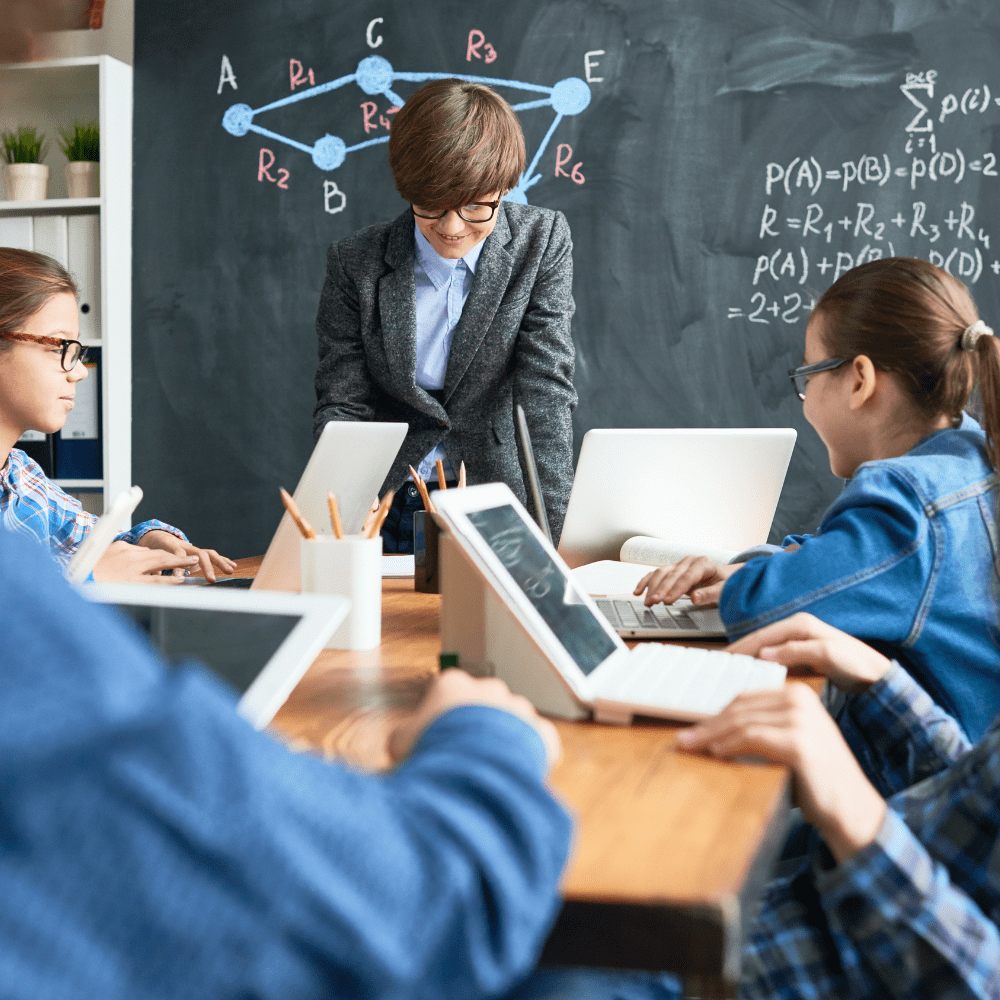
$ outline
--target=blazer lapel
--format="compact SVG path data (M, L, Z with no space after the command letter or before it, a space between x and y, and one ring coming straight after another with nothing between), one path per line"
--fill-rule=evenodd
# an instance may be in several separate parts
M513 259L505 248L511 237L504 204L500 202L496 227L485 242L479 259L473 284L453 336L443 390L446 403L464 375L487 333L508 286L513 266Z
M404 399L411 399L415 388L415 335L416 331L414 263L415 251L412 216L408 210L396 219L391 227L384 260L392 270L380 279L378 289L382 341L390 379L398 395ZM416 390L424 397L422 390Z

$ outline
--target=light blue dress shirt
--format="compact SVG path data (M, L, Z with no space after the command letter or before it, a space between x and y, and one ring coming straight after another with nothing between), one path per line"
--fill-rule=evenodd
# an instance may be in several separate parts
M416 359L415 380L417 385L426 390L439 390L443 388L453 334L472 286L477 265L485 240L480 241L461 259L447 259L440 256L415 224L416 257L414 262L416 322ZM443 445L439 444L423 458L417 470L419 475L434 486L436 482L436 460L442 459L447 479L457 479L457 473L451 469Z

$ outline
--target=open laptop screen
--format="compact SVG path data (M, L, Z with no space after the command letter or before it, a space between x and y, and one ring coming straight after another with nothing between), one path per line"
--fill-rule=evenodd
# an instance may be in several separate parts
M301 619L299 615L258 612L251 613L205 608L184 608L121 604L120 609L132 618L147 635L151 643L167 660L175 665L183 660L193 658L200 661L241 694L248 689Z
M575 585L562 572L510 504L468 512L467 518L507 570L518 587L531 603L583 673L589 674L618 648L587 605L582 603Z

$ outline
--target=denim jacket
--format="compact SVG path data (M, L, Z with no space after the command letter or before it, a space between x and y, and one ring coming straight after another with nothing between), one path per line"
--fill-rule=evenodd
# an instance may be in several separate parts
M924 438L904 456L861 464L813 536L789 536L784 544L801 543L801 549L752 560L726 581L719 609L731 639L803 610L809 612L899 660L945 711L957 718L973 741L980 739L1000 708L1000 654L995 577L997 479L987 456L984 432L968 415L959 428L938 431Z

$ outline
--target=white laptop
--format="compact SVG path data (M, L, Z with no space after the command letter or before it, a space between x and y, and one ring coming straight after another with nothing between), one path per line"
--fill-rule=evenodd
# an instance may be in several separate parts
M576 568L601 560L618 560L623 543L637 535L665 541L678 550L711 556L723 550L734 554L766 542L797 435L793 428L675 429L592 429L584 437L558 550L569 565ZM687 601L645 608L643 598L632 596L631 587L613 590L600 585L598 572L585 584L621 635L630 638L724 637L725 631L716 611L695 608ZM636 567L635 582L651 567Z
M325 595L194 589L144 584L90 584L80 588L89 600L117 606L139 626L162 656L173 664L192 658L201 662L240 694L238 711L256 728L266 727L350 609L350 602L343 598Z
M618 559L622 544L632 536L648 536L673 542L680 546L701 546L711 550L741 550L766 542L796 438L793 428L743 429L592 429L584 435L559 546L560 553L572 568L601 559Z
M405 423L389 423L354 421L331 421L325 425L293 495L299 509L319 535L333 535L328 504L328 492L336 494L343 529L346 534L358 534L404 439L409 426ZM299 532L288 513L284 512L255 577L250 585L251 590L299 592L300 588ZM244 586L237 579L220 577L219 585ZM402 569L392 562L390 571L383 575L400 575ZM412 577L412 556L406 568ZM276 490L273 501L280 503Z
M692 720L716 714L742 691L780 688L786 677L784 666L719 651L645 643L630 651L588 595L574 583L572 572L505 484L488 484L465 489L436 492L432 497L471 573L463 579L460 567L442 563L442 642L459 646L460 662L479 657L512 688L543 711L572 718L592 712L599 721L628 723L635 714ZM478 603L474 591L479 580L486 596Z

